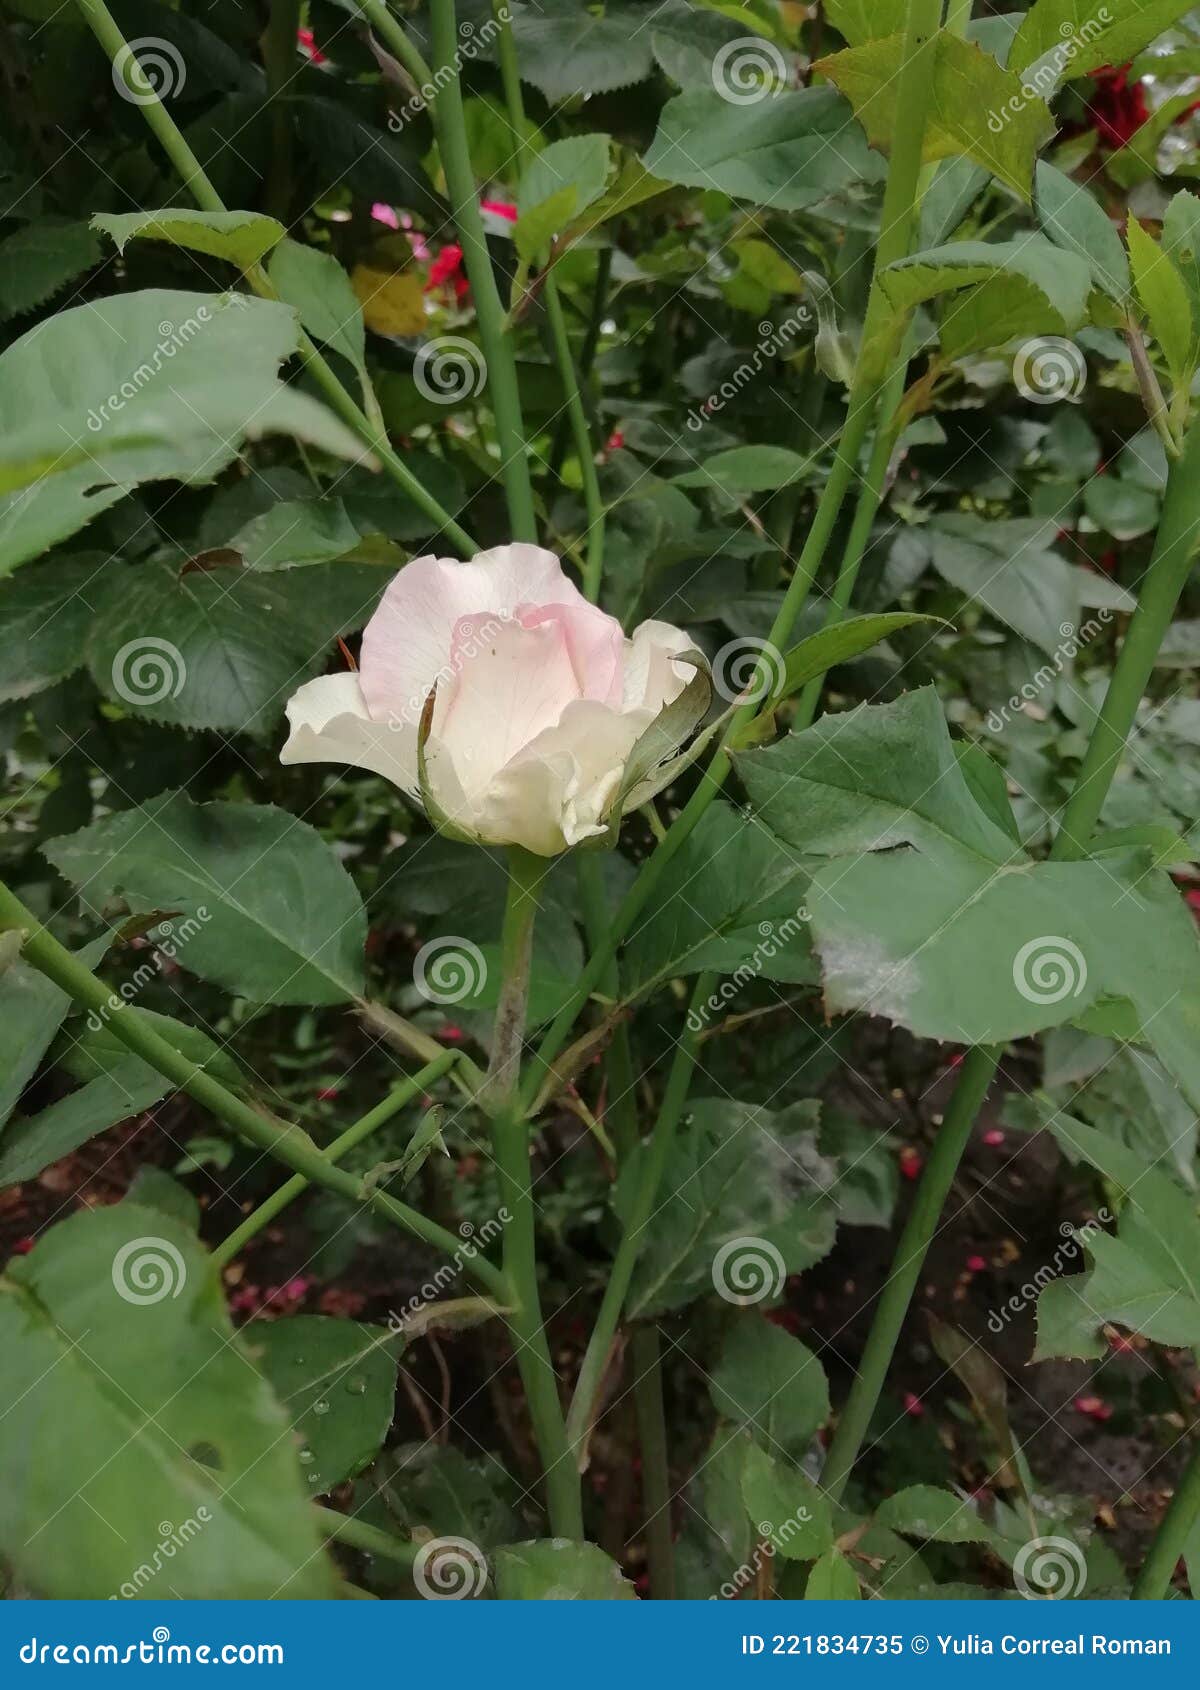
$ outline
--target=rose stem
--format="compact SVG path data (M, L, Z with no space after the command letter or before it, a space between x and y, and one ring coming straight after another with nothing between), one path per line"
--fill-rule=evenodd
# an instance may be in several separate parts
M548 1514L553 1535L580 1539L584 1536L579 1478L568 1448L556 1374L544 1328L539 1299L534 1210L531 1187L530 1134L517 1098L527 999L532 938L538 891L549 862L515 847L510 849L508 888L501 940L501 994L496 1016L486 1098L492 1117L493 1144L502 1204L510 1213L503 1236L503 1269L517 1296L517 1309L508 1317L542 1466Z
M301 329L297 350L308 372L323 391L332 408L372 451L390 476L438 527L465 558L474 555L479 549L475 542L406 466L389 443L384 428L370 419L354 400L307 334ZM123 63L127 77L141 76L137 101L147 122L175 166L189 192L203 210L220 213L227 209L178 127L139 68L122 33L103 0L75 0L87 23L111 60ZM278 296L264 267L258 263L244 272L246 282L258 296L274 301Z
M460 1060L458 1051L449 1051L397 1086L370 1111L349 1127L320 1153L331 1166L342 1160L347 1153L388 1122L415 1097L423 1093ZM236 1229L211 1252L212 1261L220 1271L238 1255L245 1245L308 1188L309 1180L297 1174L287 1181L245 1218Z
M1051 860L1077 860L1085 854L1188 575L1200 535L1200 428L1191 429L1181 458L1171 464L1153 556L1083 761L1050 852ZM822 1475L822 1486L836 1497L841 1493L866 1436L916 1284L960 1160L1002 1053L997 1047L976 1047L968 1054L929 1159L878 1304L858 1372L838 1422ZM1200 1481L1195 1488L1200 1505Z
M23 933L22 956L80 1005L99 1014L120 1041L239 1136L284 1163L309 1181L366 1208L455 1259L461 1254L461 1240L431 1220L379 1190L363 1194L359 1178L336 1167L302 1128L261 1113L163 1038L141 1012L121 998L63 947L4 883L0 881L0 930ZM485 1290L507 1306L513 1291L504 1273L478 1254L463 1267L477 1278Z
M782 649L808 596L854 475L858 457L886 380L892 342L897 341L905 319L891 320L891 310L878 281L883 268L907 254L915 219L924 131L932 81L926 62L935 41L941 14L940 0L909 0L903 65L899 73L896 123L865 325L850 392L845 427L807 539L767 643ZM605 943L590 956L572 996L560 1010L543 1039L525 1085L523 1100L531 1105L540 1081L540 1072L552 1063L583 1006L602 980L622 940L657 889L670 862L721 789L732 767L727 748L758 714L762 703L749 703L734 715L692 796L645 864L608 924ZM760 671L757 680L767 683L751 689L767 700L770 676Z
M653 1328L637 1328L631 1346L635 1404L642 1457L642 1489L647 1522L646 1543L651 1592L655 1599L673 1599L675 1586L669 1475L658 1340ZM571 434L581 469L589 533L582 587L593 604L599 599L604 563L605 515L588 421L579 386L555 274L549 267L543 277L543 294L552 347L565 398ZM622 1163L639 1143L633 1058L628 1029L623 1021L616 1026L605 1062L610 1116L614 1138ZM514 149L519 149L526 119L509 11L503 0L493 0L493 13L499 28L498 55ZM590 949L601 945L608 920L600 861L593 852L579 857L579 883ZM619 972L614 958L604 975L605 988L615 1000L620 995ZM578 1456L578 1439L567 1422L567 1439L574 1457ZM587 1393L589 1407L595 1385Z

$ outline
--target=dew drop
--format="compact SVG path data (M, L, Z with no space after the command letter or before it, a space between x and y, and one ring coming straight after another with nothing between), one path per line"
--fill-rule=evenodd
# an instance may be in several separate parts
M306 1447L301 1449L299 1456L300 1463L307 1466L312 1464L315 1459L314 1453L310 1448Z
M322 1399L315 1401L312 1407L312 1412L319 1416L327 1414L330 1409L330 1404L327 1400Z
M345 1387L348 1392L353 1395L362 1395L366 1393L367 1387L367 1380L362 1376L354 1376L348 1380Z

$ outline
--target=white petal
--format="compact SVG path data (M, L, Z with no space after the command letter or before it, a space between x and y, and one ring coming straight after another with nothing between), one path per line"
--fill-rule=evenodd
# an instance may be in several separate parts
M417 783L416 729L407 724L373 720L368 711L356 673L348 671L316 679L302 686L287 703L286 711L291 733L279 756L283 764L337 762L364 768L381 775L408 792L415 792Z
M568 705L560 721L524 748L492 782L477 821L482 836L494 842L516 843L539 855L552 855L606 831L601 817L617 791L633 744L652 718L649 711L620 713L588 699Z
M623 709L644 708L656 715L682 692L696 672L692 665L672 660L695 645L682 630L664 622L651 620L641 623L625 645Z

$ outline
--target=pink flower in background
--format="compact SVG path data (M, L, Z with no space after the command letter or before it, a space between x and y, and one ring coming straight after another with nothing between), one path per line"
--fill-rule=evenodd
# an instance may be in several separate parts
M461 562L428 556L414 560L396 575L363 633L359 670L328 676L304 684L286 706L291 733L280 755L284 764L337 761L372 770L414 797L422 797L417 734L427 700L437 688L426 753L426 795L435 818L484 843L518 845L546 857L608 832L630 754L642 733L687 686L695 665L677 661L691 648L687 636L669 624L647 620L627 639L618 621L586 600L553 554L531 545L514 543Z

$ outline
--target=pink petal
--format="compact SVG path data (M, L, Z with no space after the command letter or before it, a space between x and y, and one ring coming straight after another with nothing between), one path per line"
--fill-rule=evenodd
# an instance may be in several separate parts
M394 230L398 230L400 226L398 215L393 207L383 202L374 202L371 208L371 217L375 220Z

